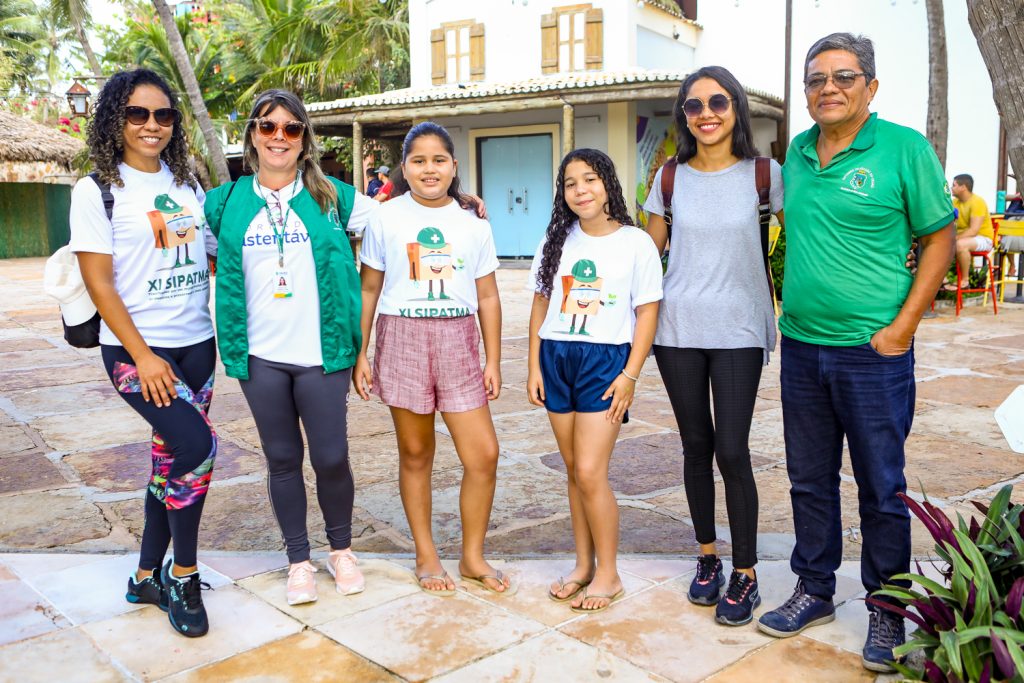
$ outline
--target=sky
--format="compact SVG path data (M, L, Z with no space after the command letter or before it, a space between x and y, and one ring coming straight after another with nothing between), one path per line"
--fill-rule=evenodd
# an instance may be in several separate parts
M926 9L922 0L793 0L793 104L789 131L792 137L813 123L805 109L801 84L804 54L815 40L836 30L865 34L875 42L877 77L881 85L871 108L883 118L924 131L927 111L928 81L928 54ZM998 119L991 91L991 83L974 36L968 24L965 0L944 0L949 70L949 132L947 148L947 176L968 172L975 177L975 190L992 206L995 194L998 135ZM784 89L784 52L785 0L700 0L697 19L705 27L697 57L701 65L719 64L730 68L745 85L781 96ZM96 23L113 23L123 11L108 0L90 0ZM502 0L475 0L479 2L496 2Z

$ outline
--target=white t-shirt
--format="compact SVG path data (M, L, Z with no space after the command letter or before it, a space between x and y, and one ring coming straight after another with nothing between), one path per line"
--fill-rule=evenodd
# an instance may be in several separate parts
M169 168L162 161L160 171L153 173L139 171L123 163L118 168L125 187L110 186L114 201L112 219L108 220L99 187L91 178L81 178L73 189L70 212L71 251L112 254L115 286L141 336L152 347L178 348L201 342L214 336L208 303L210 273L207 258L208 247L212 250L214 241L206 222L202 207L205 196L201 188L176 184ZM106 345L122 345L120 341L102 321L99 342Z
M416 202L410 192L382 204L364 233L360 259L363 264L385 273L383 290L378 309L379 314L419 318L458 317L475 314L478 308L476 280L495 271L499 267L490 223L453 201L441 208L426 207Z
M647 232L632 226L623 226L609 235L594 237L583 232L577 220L567 235L557 272L554 278L546 317L539 331L540 339L610 344L632 343L635 325L635 307L662 300L662 268L656 247ZM542 262L545 239L537 248L527 285L528 289L538 292L537 275Z
M320 323L320 302L315 262L307 230L299 217L288 209L290 200L301 193L304 186L301 178L277 191L261 186L254 175L253 192L266 198L279 230L281 220L286 217L283 269L279 267L277 242L265 208L258 213L247 228L242 245L242 266L245 284L249 354L262 359L305 367L315 367L323 364ZM381 204L357 192L348 225L349 231L362 232L371 216L375 214ZM285 271L289 296L274 296L279 289L280 270ZM338 238L347 240L347 236L339 231Z

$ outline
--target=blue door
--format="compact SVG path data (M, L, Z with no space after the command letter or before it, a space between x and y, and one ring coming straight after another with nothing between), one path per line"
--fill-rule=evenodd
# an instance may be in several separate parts
M502 257L532 257L544 234L550 218L553 196L552 157L552 138L550 134L492 137L478 139L480 165L478 186L481 190L481 195L487 205L498 255Z

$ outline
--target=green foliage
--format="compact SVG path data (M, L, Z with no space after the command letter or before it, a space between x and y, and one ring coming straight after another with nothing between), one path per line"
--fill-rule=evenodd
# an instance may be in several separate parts
M777 299L781 302L783 298L784 268L786 248L786 231L783 229L780 234L773 252L769 259Z
M1020 683L1024 682L1024 541L1024 505L1010 503L1011 486L1007 485L996 495L990 506L973 503L985 515L981 522L973 517L968 521L958 514L956 525L939 509L927 501L921 504L901 494L910 509L928 529L936 542L935 552L947 564L943 571L944 585L919 574L901 574L891 578L896 581L914 582L923 591L889 583L867 600L878 606L901 614L918 626L907 643L893 651L898 657L920 649L926 657L921 671L902 665L896 667L906 678L941 683L1005 680ZM893 597L903 606L894 606L873 596Z
M24 91L31 90L32 81L37 73L37 59L34 44L41 36L42 32L34 3L30 0L0 0L0 93L5 93L14 88Z

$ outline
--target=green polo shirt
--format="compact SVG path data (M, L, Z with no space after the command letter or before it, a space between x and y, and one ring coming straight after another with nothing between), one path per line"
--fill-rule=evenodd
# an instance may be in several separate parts
M819 133L817 124L793 139L783 168L786 244L784 298L779 327L784 335L804 342L832 346L853 346L867 343L875 332L891 323L901 308L914 280L904 263L913 237L931 234L954 221L949 189L941 165L926 138L915 130L882 120L872 114L853 142L822 169L815 149Z

